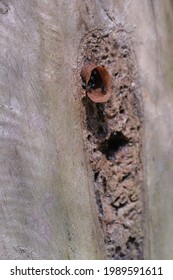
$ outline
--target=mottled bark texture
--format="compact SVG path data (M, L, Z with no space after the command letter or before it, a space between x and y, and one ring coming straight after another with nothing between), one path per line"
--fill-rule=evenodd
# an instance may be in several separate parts
M172 167L173 149L173 124L173 4L171 0L145 1L131 0L85 0L63 1L53 0L49 1L43 0L0 0L0 143L1 147L0 160L0 259L101 259L106 258L121 259L136 258L169 259L173 258L173 246L171 241L173 234L172 214L173 210ZM81 69L86 60L92 60L97 64L104 65L111 75L112 85L112 98L104 104L95 104L86 98L80 75Z

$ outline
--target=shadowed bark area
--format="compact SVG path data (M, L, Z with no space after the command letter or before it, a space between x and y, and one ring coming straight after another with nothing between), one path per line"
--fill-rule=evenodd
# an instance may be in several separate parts
M118 32L124 32L128 34L132 51L135 55L134 66L138 73L139 80L138 84L144 111L143 120L144 125L143 144L144 183L145 215L145 221L142 225L144 239L143 256L147 258L160 259L171 259L173 255L173 247L171 243L173 232L172 215L173 211L172 168L172 159L173 85L173 33L173 8L172 1L148 1L127 0L123 1L108 0L82 1L76 0L72 1L18 0L14 1L0 0L0 144L1 148L0 161L0 259L98 259L105 258L105 248L102 231L99 221L94 193L94 181L84 144L83 105L81 101L81 81L79 75L81 68L79 56L81 52L81 43L85 35L92 30L101 30L105 32L114 29Z

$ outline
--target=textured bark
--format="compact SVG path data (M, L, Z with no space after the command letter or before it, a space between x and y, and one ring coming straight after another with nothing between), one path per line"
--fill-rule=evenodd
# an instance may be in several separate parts
M142 257L156 259L173 259L173 247L171 243L173 232L172 215L173 211L172 168L172 157L173 87L173 6L171 0L146 1L130 0L61 1L18 0L14 1L0 0L0 141L1 149L0 164L0 259L96 259L105 258L106 254L102 229L99 222L94 190L94 182L91 165L88 160L88 153L85 149L85 114L81 96L81 86L80 71L83 63L82 42L92 30L100 30L101 34L113 32L120 34L121 40L128 40L136 73L139 96L143 118L142 148L144 177L143 182L143 210L144 218L141 226L143 233Z

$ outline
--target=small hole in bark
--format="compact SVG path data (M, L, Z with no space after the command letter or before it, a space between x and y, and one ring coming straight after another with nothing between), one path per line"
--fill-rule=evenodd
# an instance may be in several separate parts
M102 183L104 192L106 193L106 189L107 183L106 177L103 176L102 179Z
M128 86L127 85L124 85L120 86L120 91L128 88Z
M115 72L114 75L116 78L118 76L119 72Z
M97 37L95 33L92 33L92 37L95 38Z
M126 243L127 249L134 249L132 248L137 247L136 238L131 236L130 236L127 242Z
M112 132L108 140L104 141L100 146L101 146L100 149L101 152L107 156L105 157L109 160L114 160L115 158L115 154L118 150L122 148L129 143L129 139L125 136L124 136L122 132Z
M102 58L103 60L108 58L108 55L103 55Z
M99 171L98 171L94 173L94 181L98 181L97 180L99 174Z
M126 174L122 177L121 182L125 180L130 177L131 173L128 173Z
M122 114L124 113L124 109L122 108L120 108L119 113Z

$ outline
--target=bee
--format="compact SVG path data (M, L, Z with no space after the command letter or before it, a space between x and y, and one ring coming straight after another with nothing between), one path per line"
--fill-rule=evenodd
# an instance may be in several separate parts
M101 88L103 93L106 94L107 88L106 90L106 85L104 84L102 84Z
M87 91L95 90L96 88L96 83L94 75L93 77L92 75L89 81L86 90L87 88Z
M111 96L110 85L110 76L108 72L105 68L105 67L101 65L96 67L94 64L85 64L82 69L80 74L82 79L82 87L86 92L87 96L94 102L99 103L103 103L107 101L110 97Z
M86 82L84 81L82 81L82 88L86 90L87 89L86 84Z

